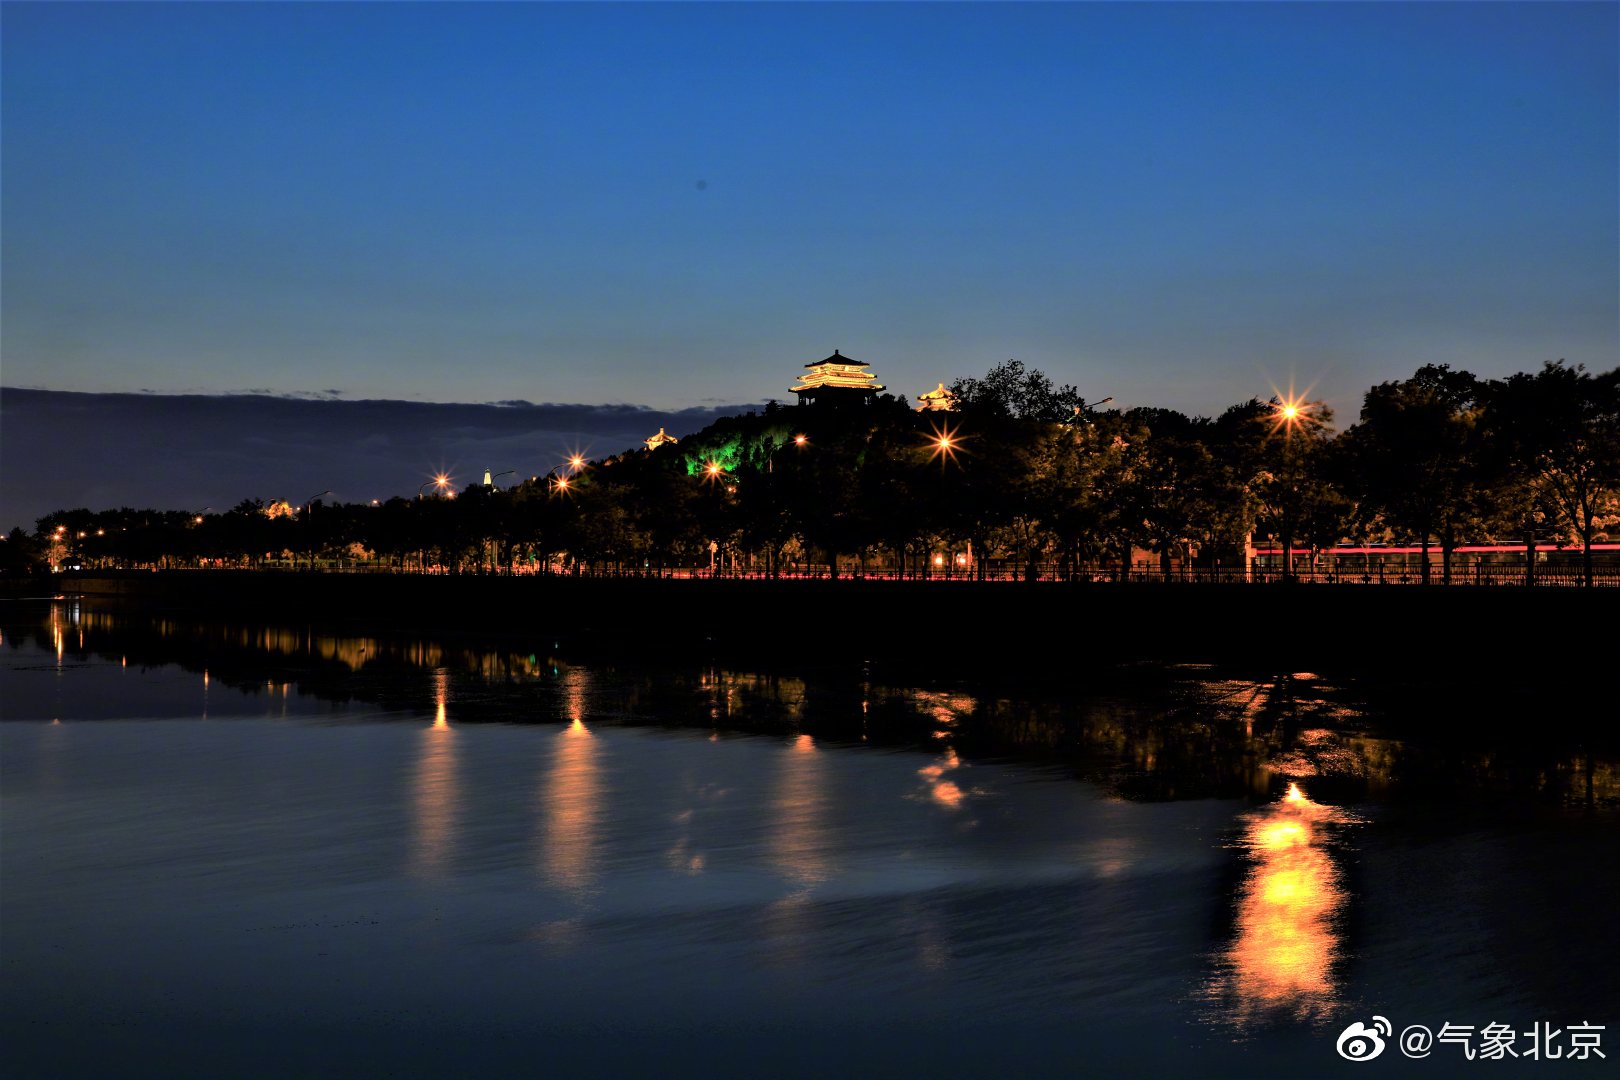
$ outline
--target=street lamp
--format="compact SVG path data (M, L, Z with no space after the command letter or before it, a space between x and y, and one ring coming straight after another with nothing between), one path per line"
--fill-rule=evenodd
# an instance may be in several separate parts
M518 471L514 468L491 474L486 471L484 486L492 488L495 487L494 481L500 477L506 475L514 474Z
M808 444L808 436L802 433L793 435L792 442L796 449L802 450ZM774 456L777 450L781 448L780 446L773 446L767 457L767 473L774 473Z
M1317 420L1311 412L1312 404L1299 397L1278 395L1273 401L1272 429L1274 434L1281 432L1283 440L1283 460L1286 486L1284 492L1282 511L1282 579L1285 583L1292 581L1292 552L1294 499L1297 479L1292 441L1296 430Z
M314 538L312 522L314 500L333 493L329 489L317 493L306 500L305 526L309 541L310 570L314 569L315 562L314 555Z
M1078 403L1073 406L1074 412L1073 416L1064 422L1071 424L1078 422L1090 423L1089 414L1096 409L1113 401L1113 397L1109 396L1099 400L1090 402L1083 398L1078 399Z
M418 492L417 499L420 500L423 496L423 492L430 486L435 486L439 489L437 493L442 494L451 482L450 477L444 474L437 474L431 479L420 486Z
M933 437L926 443L930 448L930 462L935 458L940 458L942 470L947 461L954 460L955 455L961 448L962 439L957 433L959 428L953 429L942 424L933 428Z

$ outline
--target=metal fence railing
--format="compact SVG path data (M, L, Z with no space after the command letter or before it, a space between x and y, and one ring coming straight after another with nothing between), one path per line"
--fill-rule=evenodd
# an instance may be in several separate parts
M1240 569L1173 566L1167 571L1155 564L1136 562L1127 569L1120 566L1081 566L1053 563L1023 564L997 563L953 568L872 566L841 566L836 574L827 566L792 566L769 570L759 567L596 564L428 565L395 566L361 560L266 560L251 569L275 572L350 574L395 574L411 576L467 576L680 579L927 582L939 583L1022 582L1065 584L1273 584L1283 580L1280 569L1262 566L1247 572ZM1290 578L1300 584L1358 586L1422 585L1421 570L1414 567L1296 567ZM1522 586L1527 583L1523 566L1475 565L1453 568L1450 587ZM1539 587L1580 587L1586 583L1581 567L1564 565L1537 567L1532 584ZM1620 587L1620 565L1594 566L1593 586ZM1439 567L1432 570L1429 585L1447 584ZM194 572L244 567L174 567Z

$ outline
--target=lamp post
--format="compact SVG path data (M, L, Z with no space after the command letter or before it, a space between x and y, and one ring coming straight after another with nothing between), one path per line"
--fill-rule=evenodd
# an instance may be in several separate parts
M776 492L774 478L774 456L786 443L772 447L767 457L767 468L766 491L770 511L774 516L776 509ZM768 553L767 574L774 579L779 573L777 562L777 550L773 532ZM803 433L797 433L790 439L796 450L802 451L809 441L808 436Z
M205 515L213 508L210 506L206 506L192 515L191 525L195 526L199 526L204 523ZM202 556L199 554L195 554L199 545L193 544L192 548L196 564L200 568L203 564ZM97 536L102 535L102 531L98 529Z
M1296 460L1292 441L1297 428L1313 420L1309 404L1301 398L1279 398L1273 402L1273 431L1281 430L1283 437L1283 466L1285 481L1282 510L1282 546L1281 579L1285 584L1293 580L1292 548L1297 479Z
M1088 402L1085 398L1078 399L1078 403L1073 406L1074 415L1065 422L1072 424L1079 422L1090 423L1089 414L1101 406L1109 403L1114 400L1112 396L1107 396L1102 399Z
M441 473L420 485L416 498L419 503L423 499L425 490L431 486L436 487L441 494L450 483L450 478L445 474ZM419 568L424 575L427 571L425 545L425 540L419 547ZM424 527L419 519L417 525L418 531Z
M774 474L774 457L777 450L781 449L781 446L774 446L768 455L767 460L767 474ZM797 449L801 449L808 444L808 436L801 433L795 435L792 440L794 445Z
M305 500L306 511L305 522L309 550L310 568L313 572L315 566L314 552L313 511L313 504L315 500L332 493L330 489L316 493Z

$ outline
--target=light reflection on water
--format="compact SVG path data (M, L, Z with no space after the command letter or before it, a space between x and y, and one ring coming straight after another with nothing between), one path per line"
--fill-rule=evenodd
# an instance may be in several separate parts
M1134 799L1236 796L1270 800L1278 780L1328 780L1333 800L1390 797L1402 773L1438 768L1446 779L1541 790L1558 798L1595 804L1620 803L1620 771L1612 754L1571 751L1569 742L1552 752L1506 756L1499 745L1473 750L1445 739L1420 748L1369 729L1355 686L1307 671L1238 679L1189 665L1124 690L1088 692L1075 701L1052 693L1017 697L907 685L877 685L864 672L845 685L776 672L738 671L712 665L692 671L621 668L606 686L602 709L616 722L707 723L712 727L800 732L847 741L936 739L963 755L1063 754L1077 760L1084 774ZM461 720L507 719L526 687L563 698L557 705L570 721L584 718L583 684L569 673L586 668L525 648L455 645L419 638L342 635L317 630L188 622L102 610L72 601L51 605L42 616L45 636L60 668L77 642L79 656L100 650L127 666L132 655L186 664L211 683L283 697L295 691L375 700L389 708L414 708L422 693L435 694L440 673L475 684L477 692L461 704ZM694 687L706 703L706 716L691 713ZM30 635L26 625L12 629L13 645Z
M100 613L53 612L32 641L7 628L7 716L68 723L6 726L8 960L14 984L0 1004L32 1017L38 1000L169 1019L212 1014L204 982L253 1000L300 1001L318 1025L352 1020L342 999L310 1004L330 965L382 1007L458 1001L461 1020L533 1026L519 1002L547 1001L549 1031L592 1030L602 1016L653 1015L699 1029L720 1015L743 1026L816 1016L837 1031L850 1015L895 1015L942 1033L963 1022L1048 1024L1107 1044L1142 1026L1216 1043L1328 1032L1368 1001L1399 1011L1409 938L1423 937L1465 976L1504 952L1459 938L1444 905L1487 904L1470 924L1517 934L1523 912L1491 909L1475 882L1449 886L1434 866L1459 846L1404 851L1384 798L1415 760L1402 741L1359 730L1341 692L1318 676L1205 680L1145 702L1109 698L1081 708L985 692L876 685L864 673L842 684L712 667L669 675L526 654L287 631L131 630ZM1587 756L1536 761L1524 772L1596 806L1615 789L1613 762ZM1589 838L1564 827L1524 855L1517 831L1486 832L1487 855L1559 874ZM1435 917L1407 911L1403 890L1417 877L1446 900ZM1507 990L1485 1004L1525 1010L1551 999ZM78 719L155 716L157 724L78 724ZM142 981L107 977L107 965L146 970ZM1607 878L1571 891L1572 898L1607 895ZM76 618L86 637L77 655L64 628ZM1008 757L1069 752L1034 766ZM286 726L241 722L247 717L289 717ZM1046 1064L1071 1060L1061 1037ZM625 724L689 725L671 734ZM1518 775L1495 754L1490 775Z
M960 808L965 795L954 779L947 777L961 767L961 762L954 748L948 747L933 763L918 770L918 775L923 778L928 788L930 797L940 805L953 810Z
M1338 869L1328 848L1332 831L1354 820L1342 811L1312 802L1295 782L1280 800L1246 814L1241 846L1250 865L1238 894L1235 938L1223 954L1209 993L1223 1020L1243 1028L1284 1015L1298 1021L1319 1021L1333 1016L1341 1004L1334 969L1342 954L1337 926L1347 900Z
M543 803L544 819L540 829L541 863L544 880L578 900L585 899L596 880L596 846L602 794L596 756L598 751L593 735L580 718L574 718L555 736L556 745L544 786Z
M810 888L827 880L837 869L825 846L826 834L824 818L828 809L823 773L827 766L811 735L801 734L792 741L790 752L781 755L771 823L767 833L770 856L792 888L794 896L804 896Z
M412 788L415 802L415 843L413 848L412 869L419 876L430 879L442 879L448 877L455 844L454 832L460 795L455 751L457 734L448 722L449 684L448 673L441 670L434 675L434 715L432 723L420 733L421 747Z

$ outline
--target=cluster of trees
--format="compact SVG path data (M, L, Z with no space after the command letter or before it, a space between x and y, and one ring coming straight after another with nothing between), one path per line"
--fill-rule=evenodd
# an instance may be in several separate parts
M905 573L926 574L936 553L972 551L977 568L990 559L1097 569L1128 565L1135 552L1149 552L1167 573L1173 565L1241 569L1249 542L1262 538L1311 552L1346 541L1434 544L1449 582L1453 550L1464 541L1563 542L1581 546L1590 583L1590 546L1620 521L1620 369L1596 375L1561 361L1495 381L1439 365L1370 389L1356 423L1335 435L1332 415L1319 404L1251 399L1209 419L1156 408L1098 411L1042 373L1010 360L980 378L956 381L957 411L919 413L895 397L766 409L721 420L677 444L629 452L502 488L473 485L457 494L362 505L313 504L275 517L256 499L223 514L69 510L41 518L33 537L16 530L3 546L10 564L54 554L93 565L257 565L266 559L355 558L395 567L495 571L566 564L641 568L729 565L765 571L878 560Z

